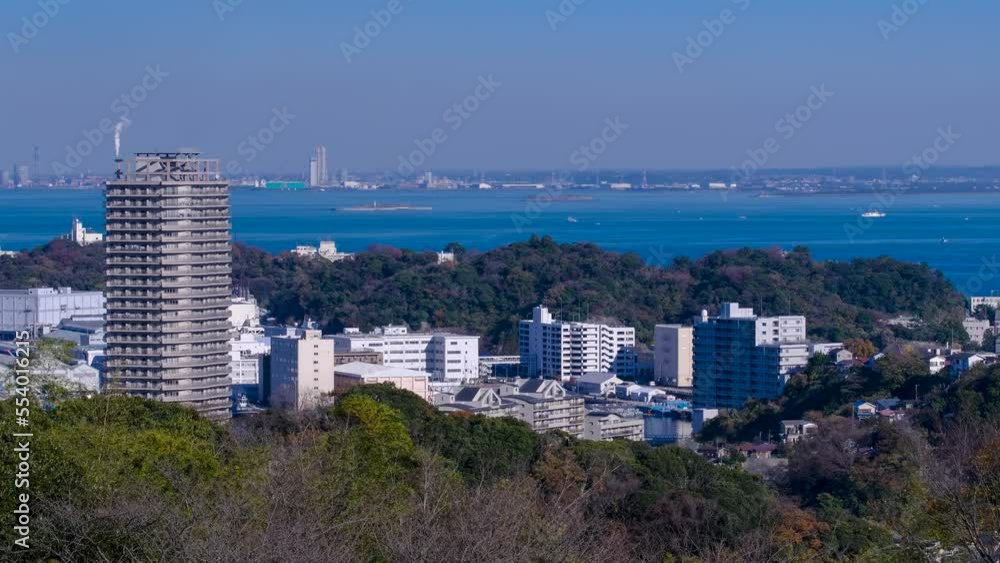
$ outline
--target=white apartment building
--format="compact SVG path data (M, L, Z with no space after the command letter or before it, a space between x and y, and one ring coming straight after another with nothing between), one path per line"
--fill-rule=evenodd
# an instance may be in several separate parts
M232 327L230 345L230 369L233 397L238 402L244 399L256 403L263 401L264 389L261 389L263 365L263 357L269 355L271 351L270 337L265 336L263 328L260 324L261 311L255 298L250 297L232 297L229 308L230 320Z
M541 433L551 431L562 431L579 438L583 435L586 411L583 397L569 394L558 381L548 379L532 379L524 383L515 394L500 396L515 405L516 417L530 424L534 431Z
M656 325L654 331L654 378L660 384L681 387L693 387L694 359L694 328L675 324L668 325Z
M512 385L468 386L458 391L450 402L437 406L444 412L464 412L491 417L510 417L527 422L535 432L562 431L577 437L583 436L586 411L583 397L570 394L555 380L532 379Z
M978 345L982 345L986 336L992 330L989 320L980 320L974 317L968 317L963 320L963 327L966 331L971 342Z
M271 405L277 408L292 409L304 409L321 404L322 396L334 392L334 350L318 330L305 330L301 336L272 337L271 342Z
M94 291L75 291L70 288L35 288L31 289L0 290L0 334L8 334L23 330L40 330L44 327L56 327L64 320L103 320L106 313L104 296L102 292Z
M519 347L522 369L525 374L532 377L552 377L566 381L573 377L580 377L587 373L602 372L614 373L620 376L631 377L635 376L635 331L634 327L612 326L594 323L556 321L545 306L534 307L532 319L519 321Z
M479 337L440 332L410 332L405 326L385 326L368 333L362 333L356 328L345 329L344 333L332 336L336 353L367 351L382 352L384 366L403 368L430 373L434 381L462 383L478 380L480 371L479 358Z
M260 334L242 332L237 334L230 342L231 346L231 373L232 385L257 385L260 381L260 358L271 353L270 339Z
M981 305L1000 310L1000 296L974 296L970 298L970 313L975 313L976 309Z
M641 441L645 438L644 430L645 424L644 419L625 417L613 412L592 411L587 413L585 419L583 439L587 440L604 441L620 440Z

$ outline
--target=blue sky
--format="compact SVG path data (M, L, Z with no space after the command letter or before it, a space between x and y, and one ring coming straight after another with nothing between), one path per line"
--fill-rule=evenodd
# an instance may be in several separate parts
M599 168L731 168L773 136L781 147L769 157L766 167L842 166L855 164L900 165L933 144L938 128L951 126L961 137L941 159L940 164L996 164L1000 90L996 26L1000 3L968 0L908 0L917 10L885 40L878 21L889 21L900 0L585 0L553 28L546 11L560 12L559 0L399 0L402 10L385 26L372 24L372 11L386 10L392 0L357 0L345 2L239 0L101 1L67 0L34 36L22 43L23 21L41 11L38 0L6 0L0 5L2 82L0 164L31 160L31 144L40 145L44 167L67 160L68 149L86 140L83 132L118 116L111 103L140 85L150 66L168 74L130 113L123 150L165 150L190 146L257 171L301 172L314 144L328 145L331 168L392 168L438 127L448 134L427 159L426 168L568 168L571 153L601 134L606 119L618 117L629 126L594 163ZM812 88L824 86L833 93L788 140L775 132L776 121L807 102ZM454 130L444 116L448 108L474 94L482 76L501 84ZM250 162L240 144L270 125L275 108L296 116ZM727 9L730 19L680 73L674 59ZM104 138L74 171L110 169L113 142ZM342 50L366 24L380 32L348 62ZM219 4L237 4L218 17Z

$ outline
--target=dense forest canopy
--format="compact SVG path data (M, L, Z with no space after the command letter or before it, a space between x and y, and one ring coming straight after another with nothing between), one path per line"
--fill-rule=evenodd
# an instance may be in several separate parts
M819 433L785 451L789 463L775 466L765 479L744 470L736 457L716 465L683 448L631 442L584 442L559 433L539 435L522 421L439 412L415 395L386 384L354 387L331 407L302 412L275 411L221 425L206 421L185 407L117 396L53 400L45 410L32 410L31 504L31 550L13 549L14 480L0 480L0 560L135 561L621 561L731 563L788 561L827 562L995 561L1000 554L1000 416L997 410L1000 368L994 368L925 402L911 422L860 421L837 417L821 419ZM15 449L14 400L0 401L0 444L6 452ZM17 458L3 455L0 470L13 476Z
M453 328L484 335L483 352L516 351L517 321L530 316L531 308L542 302L566 318L610 318L636 327L640 341L650 342L655 323L685 322L705 308L712 309L727 301L738 301L765 314L799 314L807 316L811 336L830 341L862 336L879 342L895 332L907 338L945 341L963 339L964 298L944 276L926 265L901 262L886 257L838 262L816 262L802 246L790 251L745 249L715 252L697 260L679 258L665 267L645 263L638 255L611 253L589 243L558 244L549 237L532 236L530 240L482 253L465 251L457 244L458 264L438 264L435 255L377 246L338 263L284 253L276 255L238 243L233 246L234 286L249 289L279 322L313 319L329 332L352 326L365 328L403 322L413 327ZM17 257L0 259L0 288L63 285L96 290L102 286L103 252L100 244L82 248L66 241L56 241ZM917 316L926 323L916 329L890 328L878 321L905 314Z

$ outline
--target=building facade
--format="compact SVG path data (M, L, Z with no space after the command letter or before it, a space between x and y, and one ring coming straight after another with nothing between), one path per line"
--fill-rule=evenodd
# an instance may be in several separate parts
M592 372L611 372L623 377L635 377L635 329L631 327L615 326L593 323L568 322L555 320L546 307L534 307L532 319L519 321L519 350L523 374L532 377L556 378L565 381Z
M980 306L991 307L989 308L1000 309L1000 296L972 296L970 299L970 313L975 313L977 308Z
M971 342L977 345L982 345L986 337L992 330L989 320L981 320L974 317L969 317L963 320L963 327L966 331Z
M672 325L656 325L654 331L654 376L656 381L663 385L670 385L680 387L693 387L694 328L674 324Z
M412 392L426 401L430 402L430 374L423 371L359 362L352 362L336 366L335 374L335 387L338 393L345 392L351 388L358 385L388 383L400 389Z
M577 437L583 436L586 412L584 398L568 393L560 383L554 380L532 379L510 384L467 386L462 388L448 401L437 406L444 412L465 412L490 417L510 417L526 422L536 432L562 431Z
M582 437L584 430L584 420L586 412L583 398L569 393L555 380L532 379L520 386L516 393L500 396L515 405L516 417L526 422L537 432L562 431L575 437Z
M480 356L479 361L479 377L483 380L499 377L517 377L520 372L520 356L513 355L511 356Z
M427 332L415 333L402 326L385 326L368 333L361 333L357 328L349 328L342 334L332 336L336 353L369 351L382 353L384 366L429 372L435 381L463 383L479 379L479 337L444 333Z
M79 219L74 218L72 222L71 231L64 238L82 246L86 246L97 243L102 242L104 238L102 233L90 231L85 227Z
M646 422L641 418L630 418L614 413L598 411L591 411L586 414L584 428L583 439L599 441L628 440L633 441L643 441L645 437L644 427Z
M282 409L297 410L311 408L323 403L325 395L331 394L335 389L334 369L334 349L318 330L305 330L295 336L271 337L271 359L270 402L273 407Z
M605 397L615 395L616 387L624 383L624 381L618 378L615 374L609 373L590 373L580 377L576 381L576 389L578 393L585 395L589 395Z
M355 352L335 352L334 364L337 366L356 362L377 365L384 365L383 356L381 352L377 352L366 350Z
M232 297L229 307L230 319L233 329L238 331L244 329L251 328L255 329L260 327L260 319L262 312L258 305L257 301L253 296L247 297Z
M7 335L24 330L37 332L46 327L55 327L65 320L102 320L106 312L104 293L91 291L75 291L70 288L34 288L19 290L0 290L0 334Z
M720 315L710 318L704 310L701 318L694 328L694 404L696 408L739 408L749 399L774 399L779 395L789 374L805 365L809 356L809 345L806 339L806 318L801 316L757 317L751 308L741 308L738 303L724 303Z
M231 417L230 392L229 308L231 288L230 211L228 183L221 179L218 160L201 159L197 153L140 153L121 167L106 188L107 375L114 388L142 398L188 405L208 417L218 419Z
M510 417L517 417L515 404L502 398L497 389L483 386L468 386L462 388L453 396L452 400L437 407L443 412L462 412L479 415L491 418Z

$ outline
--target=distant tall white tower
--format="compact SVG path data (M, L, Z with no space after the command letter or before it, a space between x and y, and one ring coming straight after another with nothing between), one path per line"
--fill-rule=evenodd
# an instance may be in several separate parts
M319 167L319 163L316 157L314 156L310 158L309 165L309 185L312 187L318 187L321 185Z
M310 184L314 186L326 186L330 184L330 178L327 157L327 150L325 146L320 145L315 148L314 154L310 162Z

